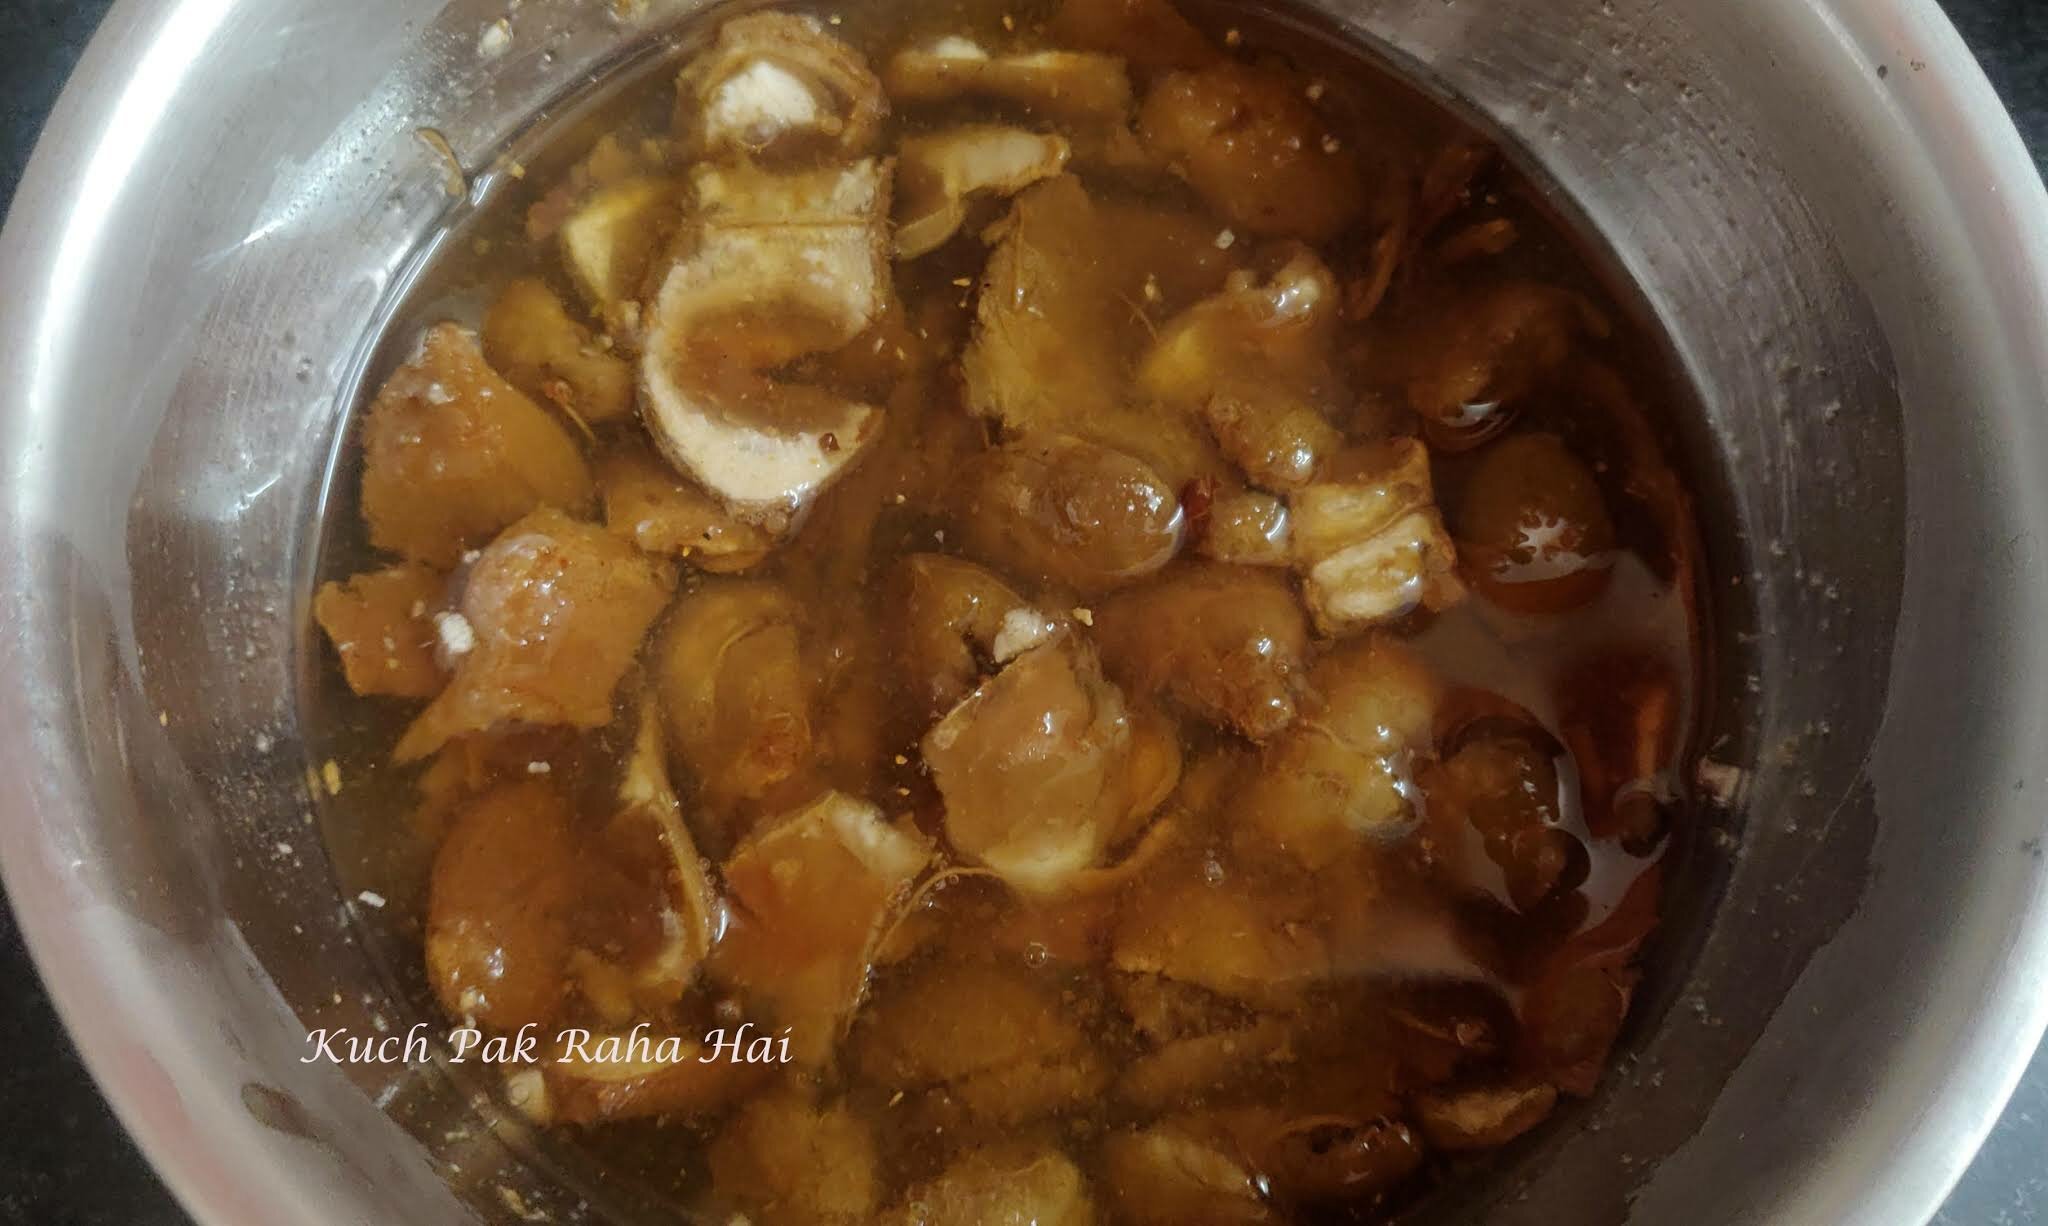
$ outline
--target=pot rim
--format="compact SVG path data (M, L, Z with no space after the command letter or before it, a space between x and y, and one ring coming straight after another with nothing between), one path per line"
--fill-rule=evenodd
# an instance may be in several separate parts
M147 954L116 939L124 931L80 880L65 837L93 802L86 780L49 778L51 764L29 753L29 731L52 715L17 679L48 667L11 623L0 631L0 768L22 784L0 803L0 872L31 956L96 1085L144 1155L188 1212L209 1226L265 1226L320 1219L331 1206L311 1205L284 1173L251 1162L238 1130L192 1129L186 1109L164 1110L166 1065L202 1065L190 1053L218 1037L162 1024L140 1010L125 977L148 972ZM197 55L235 6L235 0L118 0L89 45L38 140L0 235L0 345L0 434L16 423L60 412L45 372L60 359L38 341L49 320L79 316L91 306L88 260L109 217L90 202L112 194ZM1868 65L1916 60L1929 68L1888 95L1890 171L1939 185L1945 203L1967 228L1975 278L1993 294L2014 370L2048 372L2048 191L1989 80L1935 0L1809 0L1836 40L1830 51ZM2001 1019L1957 1039L1956 1075L1922 1111L1907 1139L1869 1179L1863 1203L1922 1222L1934 1214L1997 1121L2048 1026L2048 887L2013 921L2010 968L1984 1014ZM11 501L0 504L0 565L18 567L24 556L21 516Z

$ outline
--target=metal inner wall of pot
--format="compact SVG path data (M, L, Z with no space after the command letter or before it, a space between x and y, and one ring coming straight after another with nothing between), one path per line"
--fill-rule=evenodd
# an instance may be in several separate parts
M35 347L0 339L32 377L2 395L48 411L0 419L11 474L4 525L23 600L0 659L22 676L26 822L7 823L9 890L80 1044L147 1147L207 1221L654 1218L748 1153L733 1122L755 1104L875 1128L849 1080L753 1094L669 1125L632 1123L694 1156L649 1175L617 1177L609 1126L537 1126L496 1070L466 1063L303 1065L309 1028L380 1034L449 1026L423 951L437 831L417 824L417 780L387 757L424 699L352 699L314 607L320 584L398 561L372 552L359 501L369 406L443 316L475 328L505 287L480 278L467 301L449 270L482 267L473 239L523 233L535 197L590 151L579 118L621 89L654 99L727 17L678 2L593 25L581 7L527 0L495 36L503 5L455 2L430 20L378 0L318 16L329 53L296 75L275 72L278 31L308 24L188 4L181 35L119 26L104 62L142 65L112 103L83 89L56 124L76 156L43 156L9 230L7 259L62 250L65 271L27 278ZM1374 1117L1269 1133L1344 1159L1400 1155L1403 1125L1423 1151L1404 1221L1840 1220L1934 1204L1999 1087L2040 874L2023 841L2028 755L2040 739L2036 518L2039 429L2014 406L2009 326L1984 314L2010 297L1958 247L1960 206L1912 175L1927 161L1872 110L1867 67L1835 42L1864 24L1823 7L1500 0L1482 15L1432 0L1326 3L1303 28L1243 19L1233 62L1337 33L1504 136L1493 176L1535 186L1502 195L1517 237L1454 223L1431 232L1433 259L1459 230L1482 269L1552 232L1616 347L1669 381L1629 386L1657 409L1656 449L1693 499L1702 655L1681 762L1709 761L1715 805L1687 770L1691 806L1626 1021L1591 1093L1496 1152L1456 1159L1422 1127L1421 1099L1503 1082L1410 1083ZM919 550L990 570L1050 622L1048 653L1090 695L1083 644L1137 726L1144 684L1111 668L1103 611L1124 589L1044 601L1052 586L937 521ZM1243 1097L1213 1110L1184 1099L1082 1131L1068 1108L1008 1128L1004 1139L1051 1149L1112 1212L1109 1136L1248 1160L1185 1117L1248 1107ZM963 855L936 780L890 777L924 755L924 737L898 739L872 788L831 786L960 869L1017 871L1015 858ZM956 236L889 271L957 259L964 349L976 333L990 254L1039 182L975 197ZM1130 1016L1106 983L1078 1029L1107 1103L1127 1103L1127 1070L1167 1044L1141 1032L1098 1050ZM716 882L758 825L807 810L808 795L704 834L697 770L672 750L668 783ZM1285 282L1256 226L1218 223L1208 242L1248 298ZM849 1053L932 964L944 942L872 975L847 1033ZM871 1194L885 1212L958 1166L954 1151L883 1155ZM1161 330L1234 288L1160 280L1158 304L1137 283L1129 315ZM1279 1008L1221 979L1180 997L1239 1010L1198 1024L1253 1032ZM810 355L767 374L895 414L888 387L854 388ZM1002 990L1075 982L1070 951L1041 938L1046 965L992 968ZM591 470L602 458L544 383L524 396ZM1425 432L1433 504L1455 548L1463 499ZM1309 635L1305 681L1344 643L1405 638L1408 625ZM933 397L997 452L1017 441L957 390ZM686 592L741 581L631 541ZM1030 893L980 876L928 892L942 907ZM1269 744L1217 725L1181 764L1229 749L1255 763ZM885 1096L982 1110L936 1073ZM608 325L557 272L539 274L593 341ZM993 645L965 648L971 695L1016 663ZM403 839L417 842L412 888L372 872ZM1141 840L1108 839L1080 871L1118 873ZM1341 287L1357 280L1337 242L1301 240ZM439 132L477 194L452 201L442 151L415 130ZM1754 66L1762 44L1813 70L1794 85ZM822 501L763 566L839 521ZM1155 704L1180 729L1211 725L1174 693ZM1313 618L1294 556L1271 575ZM1056 122L1071 166L1107 154ZM1241 491L1288 498L1240 476L1209 491L1212 506ZM950 916L997 951L993 913ZM1231 17L1189 9L1204 38L1223 43ZM1161 584L1190 566L1187 535L1170 566L1127 587ZM1506 1046L1473 1072L1537 1067ZM1448 469L1537 425L1523 418ZM1030 128L997 99L985 123ZM1439 621L1489 606L1471 589ZM238 134L200 157L193 132ZM1208 401L1185 413L1215 443ZM633 942L583 952L633 962ZM1226 887L1256 878L1221 858Z

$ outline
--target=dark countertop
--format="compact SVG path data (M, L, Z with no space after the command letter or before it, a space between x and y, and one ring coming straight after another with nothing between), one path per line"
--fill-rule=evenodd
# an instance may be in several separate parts
M98 1095L45 1000L7 908L0 909L0 1014L0 1222L15 1226L182 1226L187 1220L138 1154ZM0 208L10 197L42 119L109 0L0 0ZM2037 1057L1999 1127L1937 1220L1938 1226L2019 1226L2048 1222L2048 1048ZM2016 115L2038 163L2048 165L2048 0L1945 0L1949 11Z

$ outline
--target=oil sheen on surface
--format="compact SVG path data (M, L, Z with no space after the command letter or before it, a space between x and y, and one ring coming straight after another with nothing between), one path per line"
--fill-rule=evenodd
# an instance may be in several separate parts
M543 135L479 217L443 244L394 326L350 434L316 596L325 825L343 875L404 932L399 980L452 1026L544 1036L538 1059L492 1071L492 1090L581 1170L714 1222L1161 1223L1374 1220L1595 1091L1622 1026L1688 820L1681 771L1700 672L1691 509L1660 442L1677 405L1655 352L1535 189L1482 140L1369 65L1285 26L1159 0L1070 0L1055 8L928 5L710 16L672 57ZM774 1042L737 1061L706 1043L745 1024Z

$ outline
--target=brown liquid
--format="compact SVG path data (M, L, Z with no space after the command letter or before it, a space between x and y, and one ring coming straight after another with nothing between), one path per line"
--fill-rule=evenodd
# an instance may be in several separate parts
M1148 850L1142 824L1103 847L1098 869L1147 856L1123 881L1032 898L948 848L947 804L926 760L929 699L902 654L895 576L915 554L973 555L1048 614L1075 613L1063 633L1088 643L1093 612L1120 599L1016 570L978 537L953 474L1005 435L963 407L956 374L990 253L975 235L1011 205L984 201L958 239L892 272L923 368L880 375L890 433L747 578L775 584L803 612L801 664L816 752L784 780L735 802L668 754L692 838L713 865L726 864L753 832L837 789L930 839L941 855L891 902L875 968L836 1057L706 1105L559 1128L549 1139L570 1179L629 1183L671 1203L782 1221L743 1179L748 1161L786 1177L799 1201L851 1160L840 1148L782 1152L760 1138L810 1127L759 1105L786 1090L873 1143L871 1209L889 1209L972 1154L1064 1154L1102 1220L1172 1221L1132 1139L1193 1143L1247 1182L1246 1200L1214 1192L1219 1220L1369 1219L1426 1186L1439 1161L1521 1131L1500 1121L1460 1140L1444 1101L1467 1091L1589 1093L1620 1023L1666 871L1688 823L1682 767L1700 680L1699 574L1688 501L1661 451L1658 417L1678 410L1660 353L1536 189L1496 157L1459 189L1430 200L1430 170L1476 138L1454 118L1354 55L1286 26L1218 5L1195 15L1215 45L1292 80L1377 182L1396 182L1316 250L1348 295L1366 293L1382 241L1407 251L1382 301L1341 325L1348 444L1419 433L1433 444L1434 492L1476 591L1443 612L1416 611L1371 633L1402 642L1443 687L1428 745L1396 763L1409 818L1311 864L1259 845L1238 810L1275 753L1171 694L1124 682L1132 706L1170 714L1182 766L1178 788L1157 810L1176 830ZM353 696L331 665L315 682L316 761L334 760L347 787L322 801L323 825L347 890L382 894L395 976L425 1014L451 1012L419 970L430 878L451 824L493 788L541 785L567 809L571 840L603 841L638 718L641 666L619 688L609 728L499 728L466 737L472 776L445 806L421 802L419 769L389 762L419 703ZM473 327L506 283L538 276L593 330L553 246L527 229L572 203L571 172L603 135L675 171L673 61L635 73L599 103L524 142L521 173L442 246L394 317L376 376L409 358L424 327L449 318ZM1081 165L1077 173L1120 230L1095 272L1112 285L1162 287L1123 304L1152 336L1218 287L1187 269L1202 260L1241 259L1264 242L1175 177ZM1443 297L1525 283L1573 296L1570 352L1464 423L1425 425L1407 355L1442 344ZM1542 557L1488 564L1499 534L1470 507L1507 478L1485 466L1508 439L1552 435L1585 471L1608 523ZM635 852L572 850L565 929L628 964L659 945L665 869ZM970 2L863 6L829 28L879 67L898 48L961 34L992 47L1045 45L1043 7ZM1297 978L1255 965L1229 987L1131 971L1132 953L1188 939L1211 964L1243 957L1242 933L1204 909L1213 896L1247 904L1282 962L1299 932L1316 934L1315 972ZM676 1000L631 1011L657 1034L696 1035L746 1018L778 1034L787 1017L735 986L776 971L723 966L714 958ZM352 449L326 527L322 578L340 580L390 563L364 537ZM1012 104L965 101L899 108L881 143L967 121L1060 127ZM571 981L545 1027L617 1027L585 979ZM1304 716L1319 699L1307 675L1343 649L1319 637L1298 665ZM1197 221L1213 242L1175 241L1151 214ZM813 357L794 370L855 383L874 376ZM1509 795L1473 791L1502 762L1522 764ZM632 420L595 428L596 451L642 435ZM1574 590L1579 544L1611 575ZM683 599L722 583L680 563ZM1175 1083L1174 1059L1199 1055L1207 1071ZM1501 435L1467 447L1491 416L1511 419ZM1538 464L1533 489L1554 490L1564 479ZM1210 491L1183 489L1184 515ZM1564 867L1529 850L1539 835ZM974 685L1000 671L983 655Z

